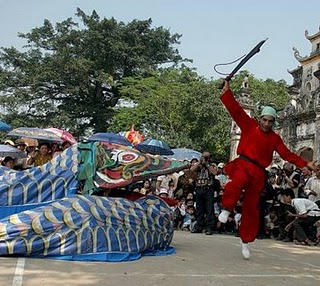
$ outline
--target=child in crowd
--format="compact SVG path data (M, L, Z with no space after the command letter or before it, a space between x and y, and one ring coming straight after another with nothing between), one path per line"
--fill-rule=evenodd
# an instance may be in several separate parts
M185 217L184 215L183 222L181 228L183 230L189 230L190 232L193 223L194 223L196 218L195 217L195 207L192 205L187 205L186 210Z
M174 228L176 229L180 229L182 224L184 220L185 214L186 216L186 211L185 198L182 198L176 206L172 207L174 214Z
M168 198L169 194L168 196L168 190L165 188L160 188L159 195L159 197L166 198Z
M151 184L152 183L148 180L144 180L146 181L143 181L143 186L140 190L139 192L143 195L147 195L152 193Z

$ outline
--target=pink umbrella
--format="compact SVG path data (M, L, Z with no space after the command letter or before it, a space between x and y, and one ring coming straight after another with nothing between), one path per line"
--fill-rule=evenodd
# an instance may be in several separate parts
M46 130L50 131L54 133L62 139L62 140L67 141L72 144L78 143L77 142L77 141L72 134L67 131L61 129L55 128L47 128L44 130Z

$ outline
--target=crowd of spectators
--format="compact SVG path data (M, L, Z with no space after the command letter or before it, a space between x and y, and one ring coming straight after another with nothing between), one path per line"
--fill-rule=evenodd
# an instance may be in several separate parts
M1 165L5 166L11 169L18 170L24 170L35 166L39 166L51 161L51 159L58 155L66 149L71 146L71 142L65 141L60 144L53 142L44 142L38 143L38 141L34 139L26 140L20 138L14 141L10 140L6 140L0 144L8 145L16 148L17 152L24 153L23 157L20 153L17 159L14 155L10 156L7 156L0 158Z
M285 162L282 167L278 165L271 165L266 172L266 180L265 187L262 193L259 206L260 214L260 225L257 239L271 239L305 245L320 245L320 164L314 172L306 167L302 169L295 168L292 164ZM242 205L240 200L225 224L219 222L218 217L222 209L221 200L226 182L228 178L224 172L224 163L217 164L210 162L214 176L214 180L218 181L219 189L212 182L207 186L213 202L213 208L209 207L213 214L208 215L207 210L199 210L203 212L200 218L204 217L204 222L199 226L198 222L199 202L197 196L199 179L204 182L203 171L192 167L200 162L194 158L190 163L190 169L184 170L183 172L160 176L155 180L149 180L148 189L146 193L143 188L136 187L134 191L143 194L153 194L174 199L178 202L173 208L174 216L174 226L176 230L187 231L191 233L204 233L208 235L217 234L226 234L238 236L238 230L241 223L241 211ZM213 219L209 230L206 226L208 217ZM200 208L206 208L205 204Z

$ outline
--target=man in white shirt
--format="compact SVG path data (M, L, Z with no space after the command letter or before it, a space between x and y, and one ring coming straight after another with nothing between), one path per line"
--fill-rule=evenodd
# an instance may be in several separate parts
M166 188L168 191L170 188L170 182L173 182L173 190L175 190L177 185L177 181L174 175L175 174L165 174L167 175L162 175L157 177L156 186L156 195L160 195L159 194L161 188Z
M288 211L288 216L295 217L295 220L293 221L293 225L295 232L295 236L297 240L295 244L304 245L310 245L313 243L309 239L306 233L308 229L314 225L320 218L320 210L317 204L316 204L310 200L303 198L299 198L295 199L293 190L289 188L283 190L283 199L284 203L290 204L296 209L296 215Z

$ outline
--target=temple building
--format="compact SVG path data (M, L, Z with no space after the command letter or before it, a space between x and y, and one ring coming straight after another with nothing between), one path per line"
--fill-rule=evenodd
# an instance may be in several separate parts
M297 153L308 160L316 160L320 161L320 72L320 30L313 35L309 35L308 31L305 31L305 38L311 42L311 54L307 56L301 56L297 48L293 47L294 55L300 65L296 68L288 71L293 77L293 83L288 90L290 100L286 107L280 112L277 120L280 124L281 128L275 131L280 134L283 140L290 150ZM242 86L238 100L249 115L253 112L255 106L253 102L250 98L249 84L247 78L245 78ZM237 157L236 151L240 136L240 128L232 121L231 134L231 140L230 161ZM283 163L279 156L275 154L274 159L274 163L281 165Z
M283 111L279 114L279 118L282 128L280 132L285 143L290 149L302 155L309 160L316 159L320 159L320 72L320 29L318 33L311 35L305 30L305 37L311 44L311 53L307 56L301 56L297 48L293 47L294 56L299 63L297 68L288 71L293 77L293 83L289 88L290 101Z

